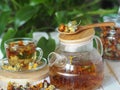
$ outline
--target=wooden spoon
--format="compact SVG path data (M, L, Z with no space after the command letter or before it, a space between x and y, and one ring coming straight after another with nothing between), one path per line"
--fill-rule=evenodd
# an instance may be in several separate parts
M115 26L115 23L113 22L105 22L101 23L91 24L90 25L82 26L78 26L78 29L74 32L62 32L59 30L57 31L61 34L75 34L87 29L92 28L106 26Z

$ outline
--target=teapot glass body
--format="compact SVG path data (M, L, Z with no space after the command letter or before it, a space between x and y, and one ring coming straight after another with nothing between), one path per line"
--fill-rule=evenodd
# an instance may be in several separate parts
M93 90L99 87L101 84L103 80L104 74L103 75L104 69L102 58L100 54L93 46L93 38L90 38L89 40L82 42L72 43L60 42L60 44L56 50L55 51L55 52L50 53L48 57L49 63L49 71L50 79L51 83L57 87L58 89L63 90ZM97 43L96 45L99 46L98 44L98 42L101 44L101 42L98 38L96 39ZM101 45L100 46L102 47Z

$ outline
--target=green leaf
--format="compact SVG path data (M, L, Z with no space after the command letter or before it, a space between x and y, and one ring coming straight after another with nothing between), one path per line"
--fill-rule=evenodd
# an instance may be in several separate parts
M30 6L26 6L17 11L15 18L15 27L17 28L23 25L24 24L33 17L34 14L35 16L38 10L38 9L39 8Z
M48 54L53 51L55 50L56 45L55 40L51 38L47 39L45 37L41 37L39 41L38 42L37 46L41 48L42 49L44 53L43 57L46 58L47 58Z
M30 0L30 5L33 6L37 5L41 3L45 3L46 0Z
M31 30L30 32L26 34L26 38L27 37L33 38L33 32L35 31Z
M101 1L102 0L93 0L92 2L90 1L85 0L84 3L79 7L82 9L88 7L92 7L90 6L98 7L93 5L95 5ZM87 3L87 4L86 5L86 3Z
M107 10L103 9L99 9L95 11L88 11L87 14L92 15L103 15L113 13L117 13L117 10L115 9L105 9Z
M6 27L6 26L8 23L10 12L2 12L0 16L0 35L3 33Z
M0 0L0 11L5 11L3 12L10 11L11 11L11 9L8 4L10 2L7 0Z
M20 38L21 37L28 37L32 38L33 36L33 29L29 30L31 31L29 32L28 33L26 29L21 29L23 30L17 30L15 36L16 37Z
M25 37L27 33L27 31L23 29L21 30L17 30L15 36L16 37Z
M55 13L55 18L58 24L65 23L67 23L67 19L69 19L65 17L67 17L67 12L65 11L59 11ZM64 18L64 19L63 20L63 18Z
M2 52L5 58L5 51L4 46L4 42L9 39L14 37L16 33L16 32L13 28L9 28L8 30L4 35L2 39L1 46L2 47L0 47Z

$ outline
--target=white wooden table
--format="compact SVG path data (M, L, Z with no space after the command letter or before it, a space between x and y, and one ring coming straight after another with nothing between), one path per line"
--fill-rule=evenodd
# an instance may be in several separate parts
M109 60L105 60L104 66L105 68L104 69L104 73L105 75L103 83L99 90L120 90L120 62L111 61Z
M96 90L120 90L120 61L116 62L117 61L103 60L105 61L104 64L104 68L105 70L104 71L105 75L103 83L99 89ZM44 36L47 38L48 38L48 37L46 33L34 33L33 36L33 38L37 40L41 37ZM54 39L57 38L57 34L54 32L50 34L52 35ZM56 40L56 43L58 43L58 40ZM0 59L2 56L3 55L0 55ZM48 77L47 79L49 80Z

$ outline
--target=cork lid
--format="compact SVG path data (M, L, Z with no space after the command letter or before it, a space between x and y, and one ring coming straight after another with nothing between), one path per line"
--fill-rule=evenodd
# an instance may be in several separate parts
M91 29L87 29L78 33L74 34L69 35L71 34L61 34L59 35L59 39L61 42L68 43L78 43L86 41L90 39L94 36L95 32L93 28L89 28Z

